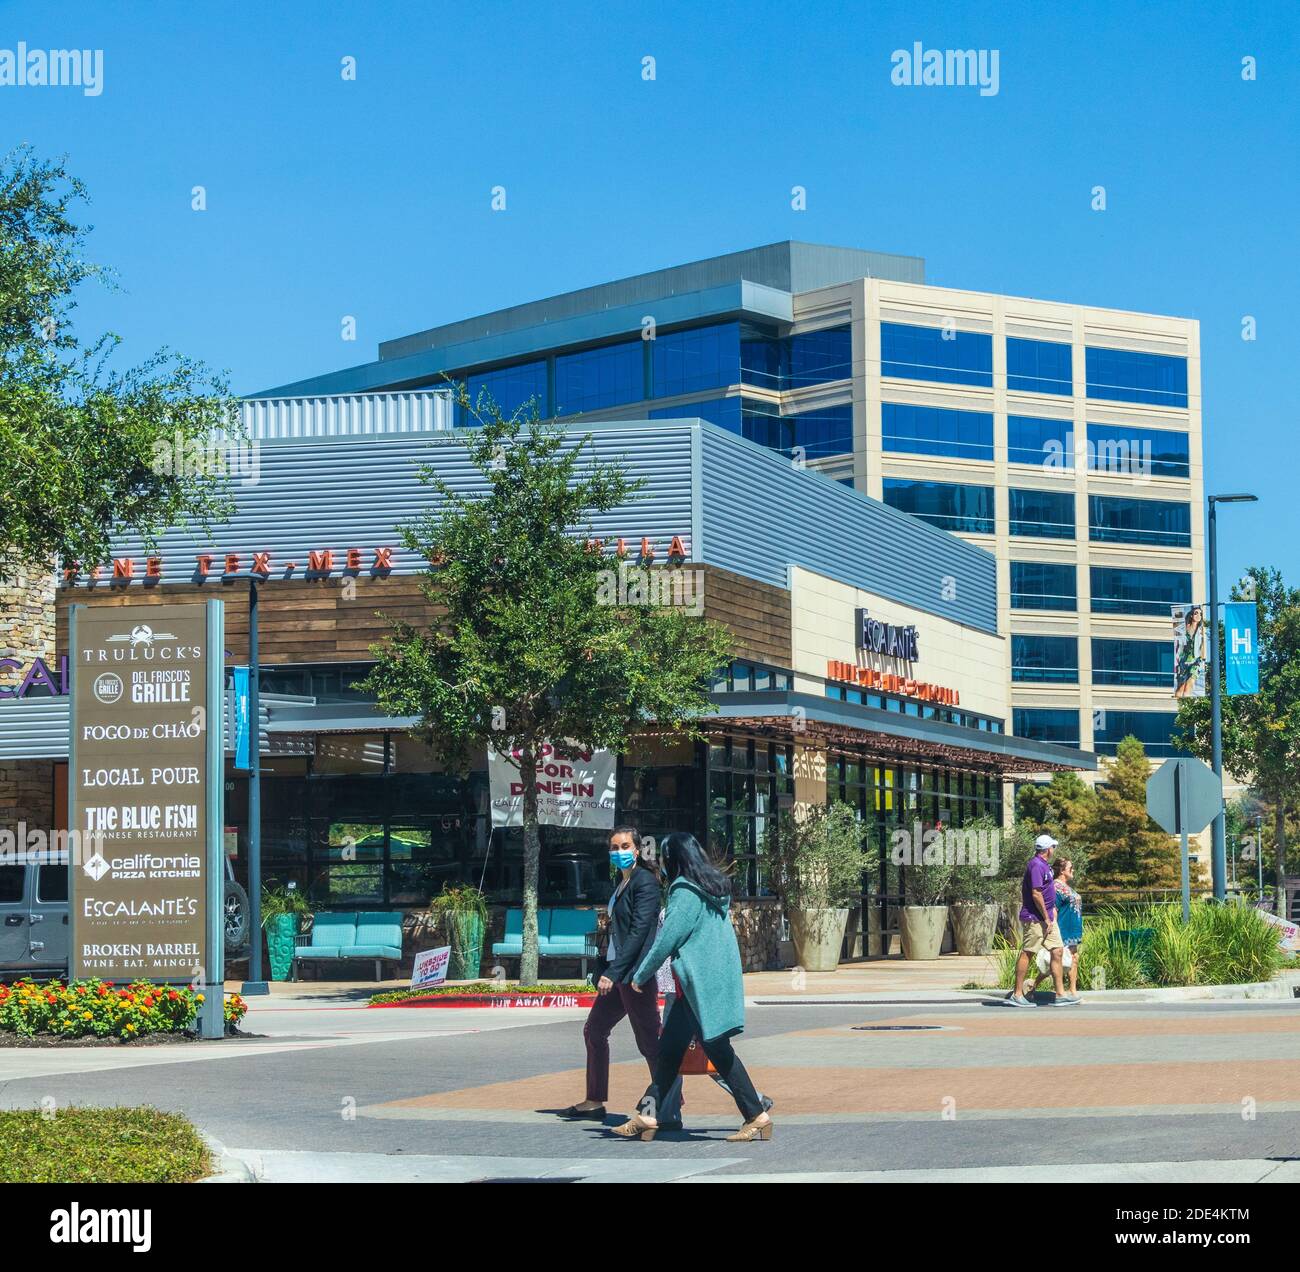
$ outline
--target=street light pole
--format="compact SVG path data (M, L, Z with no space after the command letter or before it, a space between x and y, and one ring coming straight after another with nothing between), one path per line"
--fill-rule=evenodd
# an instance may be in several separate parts
M1212 728L1212 767L1216 775L1222 780L1221 711L1219 677L1217 614L1217 546L1216 499L1211 495L1208 510L1209 587L1209 633ZM1212 824L1212 880L1214 896L1218 900L1224 898L1224 815L1221 807Z
M1263 874L1262 851L1262 814L1256 814L1256 838L1255 847L1257 860L1258 900L1263 901Z
M243 987L244 994L265 994L270 991L262 972L262 939L261 910L262 888L261 848L260 735L259 577L250 574L248 599L249 629L249 699L250 769L248 783L248 868L251 940L249 963L249 979Z
M1218 503L1254 502L1258 497L1248 494L1208 496L1209 643L1212 744L1212 769L1222 782L1221 694L1218 625L1217 564L1217 523L1216 508ZM1212 827L1212 877L1215 900L1223 900L1226 895L1225 824L1222 803Z

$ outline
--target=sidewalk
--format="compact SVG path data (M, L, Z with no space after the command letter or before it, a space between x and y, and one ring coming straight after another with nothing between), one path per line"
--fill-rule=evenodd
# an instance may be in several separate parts
M989 985L996 982L998 971L992 956L964 956L953 954L929 961L909 961L898 957L843 964L834 972L796 974L794 969L747 973L744 977L746 998L768 998L816 996L856 996L864 994L889 994L912 995L918 992L955 992L969 984ZM395 978L384 981L344 981L272 982L269 988L273 997L359 1003L368 1002L372 994L407 987L409 981ZM542 978L539 983L573 984L577 977ZM239 992L241 982L233 980L226 982L227 992ZM471 982L447 981L447 987ZM513 988L513 982L507 982L504 988Z
M804 997L809 995L850 997L866 994L894 994L911 996L917 993L954 992L969 984L987 985L996 983L998 975L996 961L990 956L963 956L952 953L935 960L911 961L895 957L843 964L833 972L796 972L793 968L781 971L747 973L744 978L746 998Z

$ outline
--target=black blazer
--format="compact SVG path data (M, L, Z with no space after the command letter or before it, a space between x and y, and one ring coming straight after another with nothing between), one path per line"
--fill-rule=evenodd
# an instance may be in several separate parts
M632 975L654 943L661 900L660 885L654 873L647 867L637 864L615 905L610 919L616 956L605 965L602 974L615 983L630 983Z

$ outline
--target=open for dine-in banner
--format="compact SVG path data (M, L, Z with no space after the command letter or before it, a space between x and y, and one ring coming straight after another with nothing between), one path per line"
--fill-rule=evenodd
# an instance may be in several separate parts
M547 742L538 764L536 784L539 824L579 828L612 829L615 816L617 755L607 750L590 751ZM518 765L518 756L489 749L488 762L493 827L517 828L522 826L523 795L524 789Z

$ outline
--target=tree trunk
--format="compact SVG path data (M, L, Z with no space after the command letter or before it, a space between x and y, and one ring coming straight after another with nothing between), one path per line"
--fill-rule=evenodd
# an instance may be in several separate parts
M1286 919L1290 917L1287 910L1285 807L1280 798L1275 806L1276 913L1279 918Z
M520 775L523 788L523 832L524 844L522 949L519 972L520 984L536 984L538 975L538 924L537 911L540 851L536 782L536 749L530 745L523 749L520 759Z

